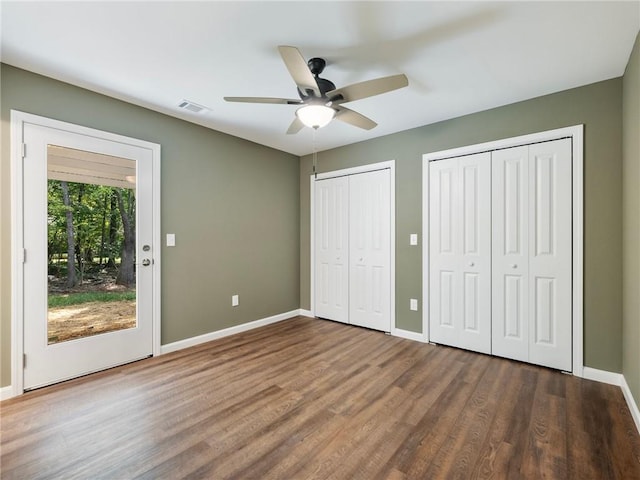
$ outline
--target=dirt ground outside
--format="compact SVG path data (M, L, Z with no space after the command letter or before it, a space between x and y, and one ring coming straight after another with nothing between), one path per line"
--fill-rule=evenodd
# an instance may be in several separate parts
M99 301L89 302L66 306L49 307L48 316L48 343L53 344L65 341L136 327L136 300L124 300L103 302ZM69 289L65 285L66 278L49 277L49 295L61 295L88 292L116 292L135 291L135 287L126 287L115 283L115 275L102 272L100 274L86 277L81 284Z
M49 308L48 319L48 343L51 344L123 329L136 327L136 301L113 301L111 302L91 302L68 306L54 307Z

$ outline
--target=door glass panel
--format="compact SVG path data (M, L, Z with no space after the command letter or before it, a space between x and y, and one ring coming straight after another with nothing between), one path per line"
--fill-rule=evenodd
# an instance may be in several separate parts
M136 233L135 227L136 165L133 160L48 144L47 152L48 238L48 305L47 328L48 345L99 334L136 327L136 276L135 267Z

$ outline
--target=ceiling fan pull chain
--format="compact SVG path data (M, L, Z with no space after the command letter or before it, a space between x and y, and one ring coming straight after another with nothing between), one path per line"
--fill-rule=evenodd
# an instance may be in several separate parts
M317 153L316 136L317 126L316 128L312 128L312 143L313 153L312 157L313 161L313 173L315 177L316 180L317 178Z

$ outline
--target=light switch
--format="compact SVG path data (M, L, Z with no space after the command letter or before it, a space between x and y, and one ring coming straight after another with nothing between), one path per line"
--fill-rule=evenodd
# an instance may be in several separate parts
M410 245L414 246L417 245L418 245L418 234L414 233L412 234L410 234Z
M175 234L174 234L171 233L166 235L166 244L168 247L172 247L175 246Z
M233 295L232 298L232 307L238 306L239 304L239 295Z
M416 299L410 299L410 310L415 311L419 310L418 309L418 300Z

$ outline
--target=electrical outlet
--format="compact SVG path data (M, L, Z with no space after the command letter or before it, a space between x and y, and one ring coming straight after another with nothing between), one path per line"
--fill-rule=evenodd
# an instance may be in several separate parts
M410 299L410 310L415 311L419 310L418 309L418 300L416 299Z
M232 298L232 307L238 306L239 304L239 295L233 295Z

